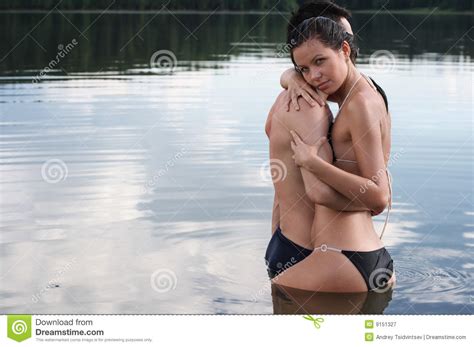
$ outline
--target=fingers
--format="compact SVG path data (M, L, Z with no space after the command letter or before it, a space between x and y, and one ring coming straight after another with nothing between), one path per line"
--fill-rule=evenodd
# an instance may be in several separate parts
M308 85L308 86L305 90L305 92L309 94L309 95L312 100L313 104L310 103L312 106L316 104L313 103L316 102L321 106L325 106L326 103L325 102L324 98L321 97L312 87Z
M284 100L286 107L286 111L289 112L290 108L291 100L290 95L289 97L288 92L285 97L285 102Z
M317 92L309 85L307 85L305 89L305 90L312 98L314 100L318 99L319 96Z
M325 99L322 97L316 92L311 88L307 89L300 89L300 91L291 93L289 98L291 99L290 101L286 100L284 101L288 103L287 111L291 110L290 109L291 104L297 112L301 109L300 108L298 100L299 96L302 96L311 107L317 106L315 105L318 104L321 106L325 106L326 104Z
M315 102L310 94L307 93L309 92L303 91L302 90L302 94L301 94L304 99L309 103L311 107L314 107L316 104L316 102Z
M291 148L295 153L296 149L297 145L296 146L295 142L291 141L290 146L291 144Z
M321 137L317 142L315 145L318 149L323 145L326 143L327 139L326 137Z
M295 143L295 145L299 144L303 142L297 133L293 130L291 130L290 133L292 136Z
M311 93L310 93L312 98L321 106L325 106L326 104L326 103L323 97L322 97L316 92L312 89L311 88Z
M328 96L329 95L325 93L318 89L317 88L316 93L320 99L321 98L322 100L326 100Z
M298 99L298 95L296 94L292 94L291 97L291 103L297 112L298 110L299 112L299 105L297 99Z

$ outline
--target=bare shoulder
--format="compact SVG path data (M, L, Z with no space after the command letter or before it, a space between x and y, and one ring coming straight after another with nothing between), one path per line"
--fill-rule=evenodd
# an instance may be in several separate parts
M281 108L285 106L284 104L284 100L287 93L287 91L283 90L277 97L270 110L268 114L265 126L265 131L268 137L270 138L270 134L272 126L272 121L274 117L274 114L280 110Z
M362 91L354 94L349 102L346 107L345 111L347 118L350 118L352 124L356 126L360 126L365 127L375 123L379 123L383 115L380 108L379 102L371 94Z
M323 127L327 128L329 125L328 108L318 105L311 107L307 102L300 102L300 110L296 111L292 106L289 112L285 107L277 108L274 113L275 123L278 123L280 127L285 128L289 134L290 129L302 134L310 131L316 127Z

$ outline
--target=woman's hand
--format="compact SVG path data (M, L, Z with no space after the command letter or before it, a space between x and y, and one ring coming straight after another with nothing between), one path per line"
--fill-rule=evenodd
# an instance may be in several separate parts
M285 105L287 105L287 111L289 111L291 104L298 112L300 108L298 101L298 99L301 95L312 108L318 104L323 106L327 103L325 102L326 96L321 93L323 95L319 95L319 91L315 91L311 85L307 83L304 79L300 74L293 70L291 74L287 73L284 77L288 86L288 92L285 101Z
M318 163L319 160L323 160L318 154L320 149L327 141L326 137L320 138L315 145L311 146L302 141L298 134L294 130L290 131L294 141L291 141L291 147L294 153L293 158L295 161L296 165L308 168L310 162L313 166Z

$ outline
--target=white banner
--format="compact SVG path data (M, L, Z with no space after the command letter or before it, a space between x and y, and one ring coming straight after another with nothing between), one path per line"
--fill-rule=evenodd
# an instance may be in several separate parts
M98 346L117 346L129 344L135 346L182 346L189 345L222 346L256 346L260 344L267 346L303 346L308 343L318 343L325 342L342 346L369 346L382 344L393 346L473 346L473 331L474 321L472 316L457 316L441 315L437 316L385 315L381 316L345 315L216 315L10 315L2 315L0 319L1 331L0 346L27 346L75 346L79 345Z

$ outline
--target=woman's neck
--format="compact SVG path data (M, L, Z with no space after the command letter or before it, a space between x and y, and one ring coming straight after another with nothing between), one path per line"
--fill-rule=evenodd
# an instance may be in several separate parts
M354 66L350 66L347 74L346 78L341 86L337 91L337 92L333 94L331 99L338 103L339 107L341 107L341 105L347 97L350 92L355 88L355 85L361 76L361 74Z

